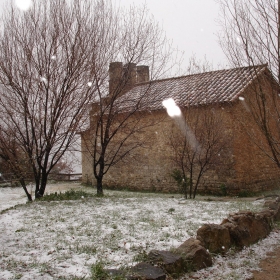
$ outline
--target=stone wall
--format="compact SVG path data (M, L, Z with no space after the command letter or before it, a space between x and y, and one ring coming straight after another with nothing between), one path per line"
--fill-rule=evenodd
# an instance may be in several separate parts
M211 254L218 254L225 255L232 247L236 250L240 250L251 245L268 236L272 230L274 224L280 220L280 201L277 197L275 200L266 201L264 207L263 211L255 213L247 211L230 214L220 225L216 224L206 224L198 229L196 238L190 238L178 247L170 251L166 251L152 250L147 254L145 262L139 263L127 270L106 270L107 276L115 277L119 276L125 279L143 280L156 279L160 280L171 279L176 279L181 275L187 272L196 271L213 265Z
M203 110L215 110L215 114L221 116L225 125L225 133L229 138L229 149L223 159L223 164L216 167L216 169L208 170L203 176L198 190L203 193L215 193L236 195L272 189L279 187L280 179L279 170L275 164L251 141L257 139L258 143L262 143L263 148L267 148L265 139L258 131L256 124L252 119L245 100L249 102L252 92L249 88L243 95L245 101L238 100L232 103L207 106L201 106L192 110L203 112ZM175 128L179 129L173 119L169 118L164 110L155 112L141 113L142 121L154 124L148 127L145 132L137 135L139 141L143 141L143 145L136 150L132 152L122 161L117 165L113 166L104 177L104 184L112 188L121 188L147 191L178 192L177 184L170 175L176 167L171 159L172 150L168 142L170 135L170 131ZM82 146L83 154L82 158L83 172L83 181L95 184L92 171L91 156L86 152L85 145L86 141L82 140ZM86 140L89 132L84 132L84 137ZM252 131L255 135L252 139Z

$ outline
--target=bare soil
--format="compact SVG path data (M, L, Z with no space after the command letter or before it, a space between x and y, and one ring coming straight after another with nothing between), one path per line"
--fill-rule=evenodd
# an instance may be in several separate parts
M261 268L261 271L254 271L253 273L253 277L249 279L252 280L280 280L280 246L274 250L274 251L267 254L267 258L262 260L260 263L259 268Z

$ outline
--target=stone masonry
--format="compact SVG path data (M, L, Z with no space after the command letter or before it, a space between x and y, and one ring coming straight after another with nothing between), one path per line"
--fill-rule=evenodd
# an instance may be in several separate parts
M202 90L212 98L216 98L211 90L221 91L220 97L216 94L222 102L206 102L202 99L189 108L189 110L200 111L212 111L223 120L225 127L224 133L228 135L230 150L223 157L224 164L220 165L213 169L209 170L203 175L199 188L200 193L219 193L222 186L228 195L237 195L243 192L255 192L278 188L280 181L279 170L272 160L267 157L252 140L252 133L254 133L254 140L262 143L263 148L267 148L266 140L258 130L256 123L252 119L246 101L254 102L254 92L249 82L244 87L244 80L239 87L235 97L226 102L223 96L232 93L242 76L234 76L234 68L231 73L227 71L223 80L229 81L221 90L219 86L219 80L213 85L215 79L220 77L219 71L206 73L211 81L211 87L207 83L207 90L200 86L195 87L204 76L201 74L179 78L177 83L181 82L182 86L191 84L195 78L193 88L198 96ZM139 111L137 118L154 124L137 136L144 145L128 155L125 160L112 167L104 178L104 184L111 188L117 188L150 191L175 192L179 189L170 175L175 168L171 158L172 151L168 141L171 129L179 129L175 121L169 117L160 102L154 102L154 108ZM95 180L93 176L91 158L85 147L85 143L90 140L90 131L94 127L90 127L87 131L83 132L82 151L83 182L95 184ZM137 86L135 91L148 84L149 74L147 66L131 67L136 71L132 76ZM160 84L168 85L168 79L156 83L156 91L169 91ZM121 63L111 66L110 78L115 81L119 78L113 77L113 69L117 67L116 72L119 76ZM264 77L263 87L269 95L271 90ZM129 84L126 94L135 94L133 86ZM175 80L170 78L170 84L176 89L177 84L173 85ZM261 67L261 72L267 69ZM152 88L153 82L148 85ZM165 99L163 95L160 99Z

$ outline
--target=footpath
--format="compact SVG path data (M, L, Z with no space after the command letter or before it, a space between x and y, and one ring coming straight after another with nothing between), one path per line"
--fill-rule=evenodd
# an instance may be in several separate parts
M254 271L253 276L250 280L280 280L280 246L279 246L272 252L268 253L268 257L265 259L261 260L259 267L263 270L259 271ZM279 233L280 235L280 230Z

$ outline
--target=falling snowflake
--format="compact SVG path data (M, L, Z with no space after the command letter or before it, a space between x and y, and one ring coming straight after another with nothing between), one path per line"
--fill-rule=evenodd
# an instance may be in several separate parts
M44 83L45 85L47 83L47 79L46 78L41 76L40 79L40 81Z
M18 8L24 11L27 11L32 5L32 0L15 0L15 3Z
M162 105L166 108L167 112L170 117L174 117L178 116L177 117L181 115L181 111L179 107L176 105L175 101L171 98L167 99L162 102Z
M241 45L242 41L240 37L236 37L236 40L239 45L240 43Z

